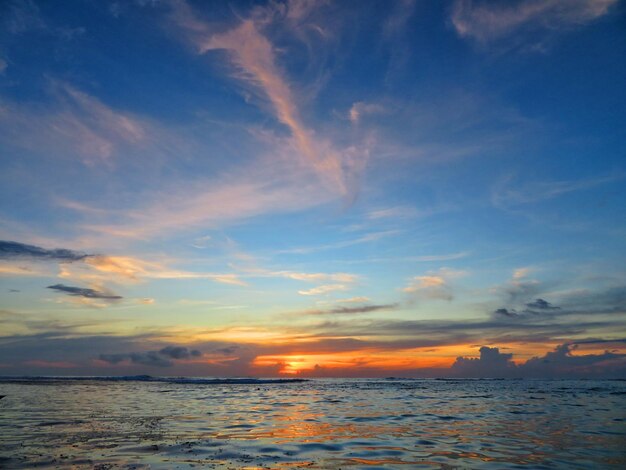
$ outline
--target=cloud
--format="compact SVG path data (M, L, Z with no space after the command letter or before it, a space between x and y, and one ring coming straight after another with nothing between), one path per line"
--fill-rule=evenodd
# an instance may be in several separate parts
M540 357L534 357L518 365L513 362L511 353L501 353L498 348L493 348L484 346L480 348L480 358L458 357L450 370L455 376L466 377L534 377L538 378L579 377L626 377L626 354L617 353L606 351L601 354L589 354L573 355L572 351L578 347L575 343L565 343L559 345L553 350Z
M379 338L395 338L388 343L388 347L398 349L411 347L462 344L530 343L549 344L568 338L603 335L608 331L621 331L626 324L623 315L614 315L610 317L595 317L587 315L581 318L574 318L570 321L568 316L538 315L529 315L521 317L511 317L502 315L498 318L490 318L483 320L402 320L390 318L382 319L370 319L352 318L349 322L336 320L323 322L317 325L309 325L308 330L311 334L322 337L344 337L360 338L373 344L379 344Z
M49 152L53 148L63 154L70 154L89 165L100 163L112 164L111 158L122 149L144 143L153 130L149 123L131 115L111 108L95 97L77 89L66 83L50 80L49 95L50 105L36 105L12 104L4 101L0 107L0 124L2 124L0 138L4 138L14 145L29 149Z
M99 359L110 364L116 365L123 362L128 361L134 364L142 365L152 367L170 367L174 365L173 362L165 358L156 351L150 351L146 352L140 352L125 354L103 354L99 355Z
M491 290L499 296L504 298L507 303L519 305L521 303L525 303L546 290L546 285L538 280L528 278L528 276L534 269L530 267L522 267L514 270L511 279L506 283L493 287Z
M360 237L350 240L346 240L334 243L324 245L294 248L279 250L276 251L277 254L307 254L321 251L338 249L361 244L374 242L387 237L396 235L401 232L398 230L386 230L384 231L380 231L368 233Z
M519 314L515 309L499 308L494 311L494 315L497 316L502 316L511 318L512 317L517 317L520 315Z
M313 133L302 124L298 109L293 98L291 90L283 78L276 65L273 47L267 39L259 33L253 21L248 20L242 22L237 28L222 34L217 34L211 37L199 46L200 52L204 53L214 49L224 49L230 51L232 60L244 73L243 77L260 86L266 94L274 108L275 114L278 120L289 128L292 133L294 145L308 161L321 175L329 180L343 192L347 192L339 154L330 147L328 143L321 142L315 138Z
M8 276L12 277L17 276L41 276L45 274L41 271L25 266L15 265L8 263L2 263L0 266L0 276Z
M524 0L512 2L494 2L471 0L457 0L452 10L451 20L456 31L459 36L471 39L483 44L505 39L520 34L534 34L535 39L538 32L545 33L572 29L586 24L608 13L610 7L618 2L615 0Z
M189 349L186 347L169 345L157 351L150 351L123 353L105 354L100 354L98 357L100 360L113 365L119 364L127 361L133 364L143 365L153 367L172 367L175 363L172 361L191 359L195 357L199 357L203 354L199 350L193 349Z
M536 315L548 312L560 311L561 307L556 306L545 300L540 298L538 298L533 301L525 304L526 308L523 310L519 311L514 308L498 308L493 312L496 317L501 316L512 318L521 318L527 315Z
M406 292L413 292L419 289L426 288L434 287L438 287L444 285L445 283L444 279L441 276L430 275L426 276L417 276L413 278L416 282L409 286L403 289Z
M545 290L545 286L539 281L534 279L524 279L518 280L514 279L505 285L499 288L506 296L509 302L514 303L525 301L542 292Z
M117 283L136 282L148 279L207 279L219 283L243 286L247 284L234 273L219 273L195 272L171 268L163 263L143 260L135 257L119 256L91 255L85 259L82 265L62 266L59 277L65 278L78 279L85 281L98 282L108 281Z
M42 18L38 6L31 0L24 0L17 2L12 2L8 3L8 7L4 12L2 21L5 25L8 31L14 34L21 34L33 30L41 30L46 28L46 25Z
M297 292L301 295L310 296L316 295L320 295L336 291L341 291L346 290L349 288L342 284L331 284L327 285L323 285L306 290L300 290Z
M620 315L626 313L626 286L617 286L594 292L586 289L573 291L567 291L558 293L560 301L558 306L540 297L528 303L527 289L515 291L513 296L508 295L509 300L515 301L515 306L498 308L492 313L496 317L509 317L524 320L534 317L540 317L544 319L555 319L570 316L583 316L588 317L592 315ZM507 295L512 293L508 290Z
M363 303L368 302L371 300L367 297L363 296L356 296L358 297L345 298L341 299L337 299L332 302L336 303Z
M367 151L349 147L341 151L336 149L330 141L318 135L304 124L297 101L294 94L276 60L276 51L268 39L259 31L259 27L265 25L274 18L274 10L260 14L258 9L251 19L245 19L236 27L223 33L211 34L211 28L197 19L187 4L183 2L177 2L174 6L172 13L173 24L184 32L188 40L192 42L201 55L213 50L226 50L231 63L238 69L237 78L262 92L269 102L275 117L279 122L288 128L291 134L290 145L308 166L312 167L329 189L346 196L353 191L352 185L356 174L361 170L367 157Z
M521 279L527 277L528 275L532 270L532 268L528 267L522 267L524 268L519 268L514 270L513 275L513 279Z
M339 197L352 198L356 193L357 181L367 160L371 141L364 139L338 147L331 139L305 125L300 107L305 100L297 96L284 71L279 65L279 53L266 36L268 21L278 28L284 26L280 20L286 14L277 3L272 6L277 12L262 18L254 13L229 31L215 34L223 29L207 23L185 2L169 2L170 15L166 25L175 35L193 46L196 52L222 58L226 57L235 70L238 83L250 86L254 96L262 97L280 126L273 131L248 127L243 132L258 138L253 151L244 153L249 156L249 164L237 164L220 174L197 172L214 176L161 181L151 191L145 188L121 210L103 213L101 209L86 208L72 200L63 205L89 217L88 222L76 227L89 233L87 237L97 246L116 238L143 240L166 233L219 227L263 215L299 211L336 201ZM167 130L145 118L113 108L68 84L55 83L52 111L38 107L18 113L9 105L5 117L9 127L20 126L20 135L37 135L39 148L57 148L59 139L72 149L71 154L84 154L87 158L114 162L116 154L137 148L147 155L171 149L170 141L183 140L185 145L196 145L204 152L204 139L172 138ZM300 11L308 11L308 15L292 17L294 21L308 17L313 8L293 7ZM24 138L22 144L31 145L31 139ZM168 152L163 158L180 152ZM302 29L299 25L290 34Z
M313 315L340 314L354 314L367 313L388 310L392 310L398 307L397 302L392 304L372 305L365 305L353 307L338 307L326 310L312 310L305 313Z
M394 206L396 207L391 207L372 211L367 214L367 218L371 220L385 219L389 218L396 219L403 219L415 217L422 214L418 210L413 207L409 206Z
M402 291L411 295L427 299L452 300L454 297L452 292L452 288L449 284L450 280L464 276L467 272L454 270L447 268L442 268L437 271L433 271L426 275L416 276L410 280L408 285L401 289Z
M319 183L311 179L311 175L294 166L293 162L281 162L282 168L281 172L276 171L277 160L283 158L274 155L270 158L257 160L252 166L241 165L238 170L210 179L205 178L172 185L166 190L156 191L146 197L150 202L124 214L115 216L110 223L85 224L81 228L100 235L109 240L111 236L146 240L154 235L201 228L207 230L263 215L295 212L322 205L335 199L332 193L320 191ZM284 148L277 153L288 151Z
M464 252L436 255L408 256L401 257L369 258L354 260L344 261L345 263L350 264L379 263L387 263L391 262L395 263L402 262L417 262L421 263L425 262L444 261L456 260L459 259L464 258L470 255L470 251L464 251Z
M531 310L558 310L561 308L560 307L552 305L551 303L543 299L539 298L538 298L534 301L526 304L527 307Z
M573 355L572 351L578 347L575 343L566 343L556 347L554 351L548 352L544 357L535 357L527 361L519 367L523 376L530 377L545 377L584 376L590 377L601 375L625 376L626 370L626 355L607 351L601 354Z
M273 272L268 270L267 275L273 277L282 277L295 280L316 282L323 281L329 281L345 283L350 283L355 281L357 277L356 275L348 273L307 273L301 272L281 271Z
M198 357L203 354L198 350L192 349L191 350L185 347L179 346L168 346L158 351L162 355L167 356L173 359L187 359L193 357Z
M394 370L393 375L422 376L462 376L446 366L435 369L420 367L422 350L444 346L456 347L460 345L530 343L543 348L545 344L563 344L563 337L579 336L577 344L594 349L594 343L613 349L609 354L595 354L595 358L588 355L570 353L572 359L564 359L551 369L516 369L516 376L559 377L577 377L626 376L623 356L617 351L626 348L626 340L596 340L594 336L582 337L588 331L622 331L624 326L623 316L607 322L578 320L573 324L532 321L524 325L516 321L408 321L391 319L377 320L351 316L343 321L333 320L307 326L306 333L292 327L275 326L270 329L257 327L200 329L196 328L176 332L152 330L141 335L127 336L116 332L94 336L83 331L93 331L94 326L112 325L98 322L66 324L48 319L36 320L31 316L0 311L1 329L0 356L14 358L11 368L2 370L7 374L45 374L45 367L25 366L24 361L40 360L76 363L73 374L93 375L96 367L106 376L114 371L126 374L149 374L149 368L170 368L169 375L206 376L275 376L285 369L286 356L320 357L317 363L324 366L343 361L343 368L327 371L329 375L339 375L352 368L351 375L370 376L388 376L391 372L390 364L403 363L401 371ZM499 358L500 349L490 347L483 361L461 369L469 376L494 376L493 370L508 372L508 353ZM193 339L193 347L176 345L176 338ZM10 330L16 322L27 328L20 334L11 334ZM577 367L562 367L564 361L579 361ZM557 360L546 354L547 359L552 363ZM201 359L194 351L204 351ZM379 357L390 362L377 362ZM101 354L94 357L94 350Z
M491 199L494 206L503 209L515 206L534 203L555 198L567 194L590 189L625 179L623 173L616 173L616 174L574 181L541 181L529 183L522 185L514 185L511 177L504 178L492 189Z
M323 282L352 283L357 280L357 275L343 272L329 273L312 273L292 271L274 271L260 268L234 267L241 273L222 273L196 272L171 268L162 262L150 261L143 260L135 257L121 256L90 255L82 266L63 266L59 277L80 279L90 281L102 281L106 280L115 282L138 281L148 279L206 279L225 284L244 286L248 284L241 278L246 277L276 277L308 282Z
M603 290L595 292L586 289L566 294L563 297L562 304L563 314L569 311L574 312L603 313L626 313L626 286L614 286Z
M86 254L66 249L47 249L32 245L11 241L0 241L0 259L22 259L45 260L51 260L63 262L70 262L83 260L91 255Z
M386 112L386 109L382 105L374 103L355 102L352 106L348 113L348 116L351 122L356 125L365 116L374 114L378 114Z
M235 353L239 348L239 346L237 345L233 345L231 346L214 349L213 352L225 355L231 355Z
M509 377L516 374L516 366L512 359L513 354L507 353L500 353L499 348L495 347L493 348L484 346L479 349L480 354L480 358L474 358L458 357L452 366L451 371L453 375L467 377Z
M54 284L56 285L47 286L48 289L56 290L57 291L62 292L70 296L82 297L90 299L98 299L114 301L124 298L121 296L89 288L84 288L71 286L67 286L62 284Z

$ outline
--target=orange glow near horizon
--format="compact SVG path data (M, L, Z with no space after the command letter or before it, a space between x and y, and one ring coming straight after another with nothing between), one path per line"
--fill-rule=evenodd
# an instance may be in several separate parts
M476 358L480 357L479 346L472 344L462 344L428 348L421 348L398 350L367 349L343 352L320 352L301 350L296 353L257 356L252 365L260 368L281 365L280 374L293 375L314 373L316 368L320 368L331 375L334 370L339 375L345 370L408 371L418 369L435 369L451 367L459 356ZM514 356L512 361L518 364L523 363L531 357L541 356L554 349L555 345L535 345L529 350L527 344L525 353L522 358ZM519 351L521 344L501 345L500 352Z
M458 346L451 346L433 349L387 350L370 349L355 351L322 353L302 351L296 354L295 353L280 355L266 355L257 357L254 362L254 366L265 367L282 364L280 373L290 375L300 374L314 371L318 367L328 370L334 370L338 371L349 369L356 370L360 369L365 370L371 369L382 370L410 370L414 369L450 367L458 356L463 354L466 349Z

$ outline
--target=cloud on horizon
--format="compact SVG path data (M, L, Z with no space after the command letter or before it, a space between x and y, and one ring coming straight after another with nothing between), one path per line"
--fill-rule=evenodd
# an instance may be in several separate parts
M99 354L98 359L110 364L115 365L125 362L129 362L138 365L143 365L151 367L172 367L177 360L184 360L202 356L202 353L196 349L188 349L187 347L170 345L156 351L151 351L124 353L104 354Z
M618 353L607 351L600 354L588 354L574 355L573 351L577 349L578 343L562 343L553 350L540 357L534 357L518 365L512 361L513 353L501 353L498 347L480 347L480 358L458 357L450 370L454 376L473 378L523 377L528 378L618 377L626 378L626 353ZM626 340L620 339L611 342L626 344ZM586 341L585 344L592 344L596 341ZM605 342L600 340L600 344Z
M623 376L626 372L623 367L626 339L595 339L593 331L616 331L624 322L577 322L573 325L538 322L520 324L517 320L480 322L369 320L329 321L310 326L306 335L287 329L281 333L279 327L271 329L275 336L267 336L268 331L241 330L224 328L214 330L179 332L177 336L201 338L186 346L162 342L164 337L173 338L172 332L154 331L141 335L108 334L96 336L84 332L100 324L98 319L74 324L67 324L46 319L38 320L8 311L0 312L0 322L5 330L19 324L26 333L5 335L0 342L0 356L13 358L13 366L3 369L2 373L10 375L39 374L51 368L22 365L29 361L44 361L77 365L63 372L92 375L96 373L150 373L141 367L171 368L173 373L183 375L239 376L244 375L279 375L289 357L314 357L321 355L331 358L337 355L353 369L323 369L304 371L304 375L386 376L390 374L408 376L490 376L498 375L547 377L551 376L576 377ZM564 343L570 346L550 352L525 366L511 366L512 356L494 348L482 349L480 358L464 357L458 359L454 367L419 367L421 355L427 361L428 350L475 344L529 345L564 344L560 337L579 337ZM375 358L396 358L398 351L403 351L405 359L411 358L415 366L410 368L407 361L401 370L389 366L381 367ZM611 348L607 353L584 355L584 349ZM371 361L362 362L359 357L372 357ZM581 348L573 354L577 344Z

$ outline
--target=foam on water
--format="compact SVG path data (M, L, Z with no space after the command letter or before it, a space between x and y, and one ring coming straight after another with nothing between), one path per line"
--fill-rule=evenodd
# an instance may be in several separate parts
M300 467L325 469L332 468L626 468L626 381L454 380L324 380L296 381L253 379L206 379L138 377L115 378L0 379L0 394L7 396L0 401L0 467L147 468L271 468Z

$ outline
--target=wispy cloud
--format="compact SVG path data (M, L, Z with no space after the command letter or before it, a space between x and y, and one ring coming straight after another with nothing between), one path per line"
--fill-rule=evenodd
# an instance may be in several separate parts
M87 254L73 250L62 248L49 249L12 241L0 241L0 260L14 261L53 262L58 263L58 276L62 278L75 279L98 283L106 282L125 283L129 281L138 281L150 279L206 279L225 284L242 285L247 285L239 276L233 273L219 273L197 272L175 269L161 262L155 261L147 261L133 256L114 256ZM0 267L0 274L13 275L39 275L44 273L34 267L3 263ZM334 276L329 276L325 279L348 281L349 275L338 275ZM286 277L289 273L297 277L299 273L290 273L284 272ZM305 272L300 275L306 276Z
M323 245L291 248L276 251L277 254L305 254L328 250L338 249L361 244L375 242L381 239L402 233L400 230L387 230L383 231L372 232L359 237L358 238L331 243Z
M542 31L556 31L568 29L580 26L590 22L606 14L618 0L525 0L517 2L495 2L464 0L457 0L452 10L452 22L459 36L470 38L484 44L493 41L505 38L518 33Z
M299 290L298 292L300 295L309 296L321 295L337 291L343 291L348 289L347 285L341 284L329 284L327 285L323 285L306 290Z
M341 306L325 310L310 310L304 313L314 315L355 314L369 313L396 309L398 306L397 302L392 304L384 304L378 305L372 304L368 304L352 307Z
M0 138L10 141L11 145L15 145L43 152L51 149L71 154L90 166L99 163L113 164L112 157L119 151L129 146L135 146L146 140L152 129L148 123L128 113L113 109L96 98L66 83L50 80L49 85L49 95L50 103L46 105L34 105L0 102Z
M18 276L37 276L46 275L43 271L27 266L18 265L4 262L0 264L0 276L7 276L11 277Z
M512 177L507 177L503 179L493 188L491 198L492 202L496 207L505 209L516 206L535 203L542 201L551 199L574 192L588 190L600 186L623 180L626 176L621 172L616 174L574 181L543 181L535 182L519 185L514 184Z
M346 196L354 190L351 186L354 179L353 173L360 172L367 157L367 149L355 153L354 148L349 148L344 151L336 149L330 140L318 135L303 122L297 101L283 71L277 64L275 48L265 36L259 31L259 27L269 20L271 15L253 15L251 19L245 19L236 27L224 33L210 34L210 28L195 17L186 3L177 2L174 7L172 16L174 25L185 32L187 37L201 54L214 50L226 50L233 65L238 69L237 78L251 84L261 90L269 102L277 120L289 129L292 137L291 145L296 155L300 156L307 164L313 167L329 188Z
M46 24L41 15L40 8L31 0L26 0L18 2L9 2L5 11L4 10L3 22L8 31L14 34L20 34L30 30L41 30L46 28Z
M82 225L84 230L106 237L112 236L133 239L146 239L158 234L164 234L200 228L204 229L221 227L258 216L279 213L288 213L322 205L335 199L332 194L321 192L318 184L289 164L283 165L283 173L276 172L275 161L258 161L253 165L244 167L237 171L214 179L203 179L178 185L174 183L167 191L159 191L145 196L149 203L142 203L136 208L114 218L108 223L94 223Z
M356 296L358 297L342 298L343 299L328 300L318 301L317 303L321 305L331 303L335 304L348 303L365 303L370 302L371 299L367 297L363 296Z
M206 279L225 284L240 285L247 285L237 274L229 273L219 273L197 272L174 269L160 262L146 261L135 257L121 256L90 256L83 265L61 266L60 277L96 281L105 281L121 283L153 279Z
M335 282L349 283L353 282L357 279L356 275L348 273L309 273L301 272L281 271L271 272L271 271L267 274L273 277L282 277L295 280L314 282L334 281Z
M423 214L415 208L410 206L393 206L395 207L390 207L371 211L367 214L367 218L371 220L388 219L403 219L415 217Z
M383 105L375 103L355 102L350 109L348 113L348 117L353 124L356 125L360 122L360 120L369 115L384 113L387 111Z

